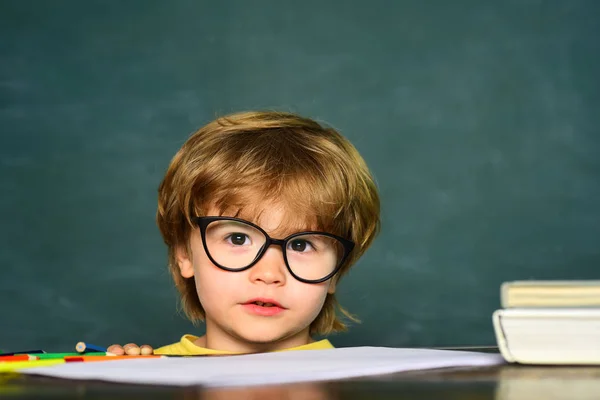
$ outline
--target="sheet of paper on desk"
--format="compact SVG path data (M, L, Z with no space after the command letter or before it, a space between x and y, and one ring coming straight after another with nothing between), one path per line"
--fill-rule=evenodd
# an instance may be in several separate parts
M192 357L149 359L138 359L91 363L69 363L51 367L42 367L20 370L24 373L71 379L99 380L126 383L187 386L198 385L213 387L259 385L328 380L384 374L404 371L466 366L487 366L505 363L501 355L458 351L419 349L408 349L377 347L353 347L322 350L311 350L218 357Z

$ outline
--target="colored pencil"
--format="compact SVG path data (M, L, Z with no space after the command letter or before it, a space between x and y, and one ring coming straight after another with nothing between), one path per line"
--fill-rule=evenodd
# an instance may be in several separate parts
M102 352L106 353L107 352L107 348L105 348L91 344L83 342L78 342L75 347L76 351L80 353L89 352Z
M12 362L8 362L0 363L0 372L7 372L14 371L26 368L42 367L47 366L51 366L65 363L65 359L55 359L53 360L46 360L28 361Z
M66 362L88 362L111 361L133 359L148 359L163 358L167 358L166 356L156 355L148 355L126 356L128 355L120 356L112 356L108 357L98 356L87 356L84 355L80 356L72 356L64 358Z
M0 356L8 356L17 355L38 354L47 353L43 350L29 350L25 351L21 351L6 353L0 353Z
M48 353L36 355L38 356L40 360L49 359L62 359L66 357L75 356L80 356L83 354L77 353L70 352L66 353ZM112 353L94 352L87 353L86 351L85 355L94 356L101 356L112 355Z
M0 362L6 362L25 361L31 361L40 359L36 356L28 355L14 355L12 356L0 356Z

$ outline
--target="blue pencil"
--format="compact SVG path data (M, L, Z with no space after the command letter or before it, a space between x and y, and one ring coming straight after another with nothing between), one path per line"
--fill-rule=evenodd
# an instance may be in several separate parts
M75 347L77 352L82 353L87 352L85 351L92 352L102 352L106 353L107 352L107 348L102 347L87 343L83 342L78 342Z

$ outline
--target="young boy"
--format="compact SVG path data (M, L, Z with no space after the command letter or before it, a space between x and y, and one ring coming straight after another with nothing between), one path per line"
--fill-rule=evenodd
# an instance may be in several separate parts
M321 125L310 119L283 112L244 112L216 119L193 134L174 157L159 188L157 222L169 252L169 267L180 294L184 311L191 321L205 321L206 333L202 338L185 334L179 342L153 350L150 346L112 345L108 351L119 354L232 354L288 350L333 348L329 340L313 341L312 334L326 334L347 329L336 312L336 308L349 319L354 318L336 303L335 292L339 280L369 247L379 228L379 197L375 183L364 161L355 148L335 130Z

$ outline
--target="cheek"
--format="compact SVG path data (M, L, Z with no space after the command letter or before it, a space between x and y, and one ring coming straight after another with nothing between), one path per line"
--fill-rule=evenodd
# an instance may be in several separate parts
M198 297L205 310L219 308L219 304L226 304L228 301L235 300L235 294L240 292L239 287L239 280L235 273L222 270L212 264L205 254L203 252L193 259L194 267L194 274Z
M327 284L307 284L300 282L295 283L289 289L288 287L289 293L294 300L296 307L301 307L305 313L312 314L316 317L320 311L326 299L328 286Z

